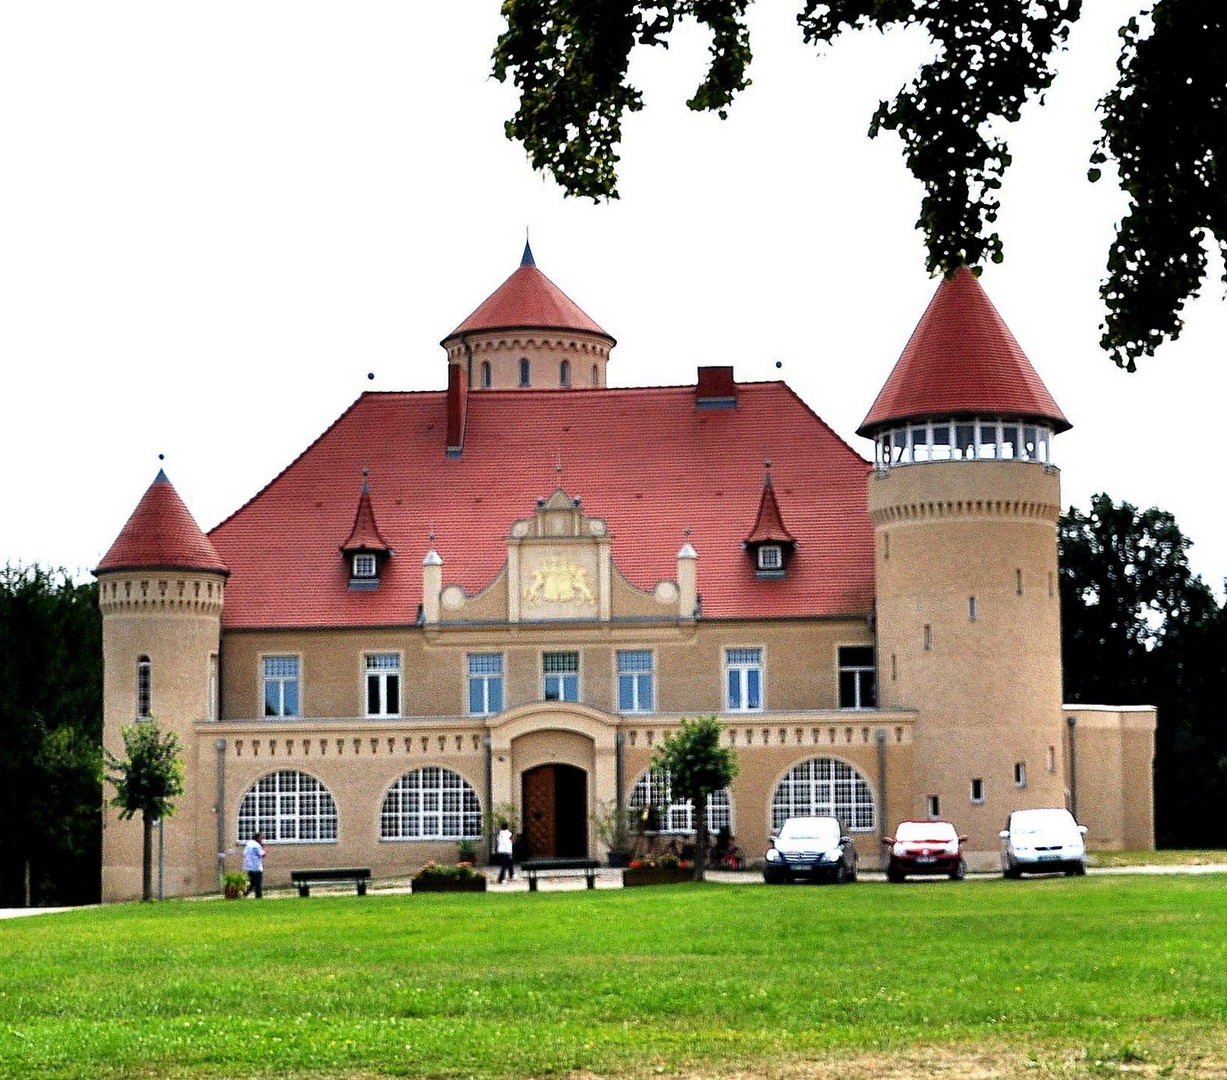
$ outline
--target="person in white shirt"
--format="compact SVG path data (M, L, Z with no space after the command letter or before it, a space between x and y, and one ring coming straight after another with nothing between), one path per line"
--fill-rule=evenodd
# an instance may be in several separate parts
M505 875L508 880L514 880L514 867L513 863L514 841L513 835L507 821L502 821L496 837L495 850L500 863L500 870L498 883L503 883Z
M263 871L263 860L265 852L262 833L257 832L254 837L248 840L244 849L244 869L249 881L244 897L254 892L256 899L262 898Z

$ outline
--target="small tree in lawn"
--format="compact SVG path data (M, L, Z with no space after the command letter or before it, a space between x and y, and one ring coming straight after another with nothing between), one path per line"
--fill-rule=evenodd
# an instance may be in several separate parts
M129 820L139 812L143 819L143 851L142 855L143 901L152 899L152 822L171 816L174 811L173 799L182 793L184 773L181 755L182 745L174 732L162 733L151 721L125 726L122 731L126 756L122 759L106 750L107 779L117 790L110 804L119 809L121 820Z
M721 724L714 715L691 720L684 719L679 731L666 735L654 758L654 764L669 774L671 800L691 800L697 830L695 879L702 881L705 876L708 833L707 826L707 806L710 795L728 786L738 773L739 767L736 755L732 749L720 745Z

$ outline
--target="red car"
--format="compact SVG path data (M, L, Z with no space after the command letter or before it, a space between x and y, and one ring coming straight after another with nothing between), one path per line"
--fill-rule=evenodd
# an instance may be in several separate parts
M894 837L885 837L882 842L888 846L889 855L886 870L887 880L895 883L902 882L907 875L946 875L952 880L962 880L967 872L961 845L968 837L959 834L949 821L906 821L899 823Z

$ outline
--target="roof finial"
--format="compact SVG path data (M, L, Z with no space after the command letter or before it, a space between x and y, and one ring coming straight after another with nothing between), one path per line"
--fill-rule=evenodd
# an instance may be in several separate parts
M691 534L691 529L688 524L683 530L684 536L688 538Z
M770 469L771 471L772 463L769 458L764 461L765 474L765 478L764 482L765 486L769 487L773 486L773 484Z
M435 528L432 522L430 529L429 538L432 548L433 548L436 539L436 535Z
M535 267L535 261L531 249L529 239L529 231L526 225L526 240L521 262L521 267Z
M370 489L368 480L369 476L369 468L364 466L361 471L363 479L361 486L361 493L365 495L370 495Z

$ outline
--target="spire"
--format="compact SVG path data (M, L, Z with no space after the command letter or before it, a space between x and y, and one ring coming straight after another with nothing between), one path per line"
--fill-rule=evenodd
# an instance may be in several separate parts
M774 488L770 470L772 464L768 459L765 463L765 479L757 517L753 528L743 543L748 547L768 543L795 545L796 541L784 523Z
M942 281L857 434L871 436L880 428L917 419L982 415L1011 416L1049 422L1058 433L1071 427L971 270L963 267L951 278Z
M529 240L526 231L526 241L520 265L522 267L535 267L535 261L531 249Z
M339 549L347 555L360 552L390 554L393 550L382 536L377 526L371 500L368 471L364 469L360 496L353 526L348 537Z
M195 570L229 574L228 570L213 544L203 532L177 493L163 470L158 473L114 542L97 567L95 573L140 569Z

